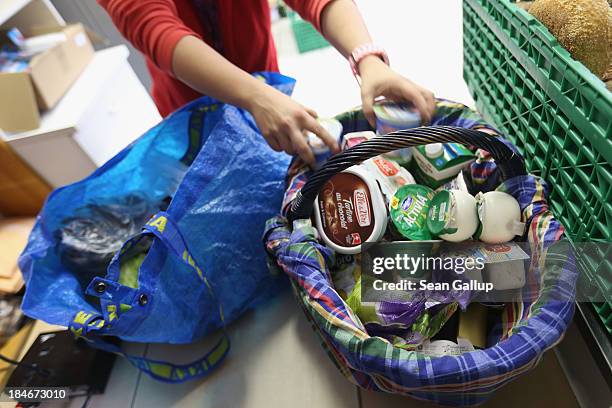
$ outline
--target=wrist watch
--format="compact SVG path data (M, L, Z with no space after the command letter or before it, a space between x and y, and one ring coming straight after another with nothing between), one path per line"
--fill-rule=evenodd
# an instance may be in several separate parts
M348 59L352 70L354 74L358 81L360 80L360 74L358 66L361 61L365 58L369 56L376 56L380 58L385 64L390 65L388 56L385 50L381 47L371 43L367 43L357 47L353 51L350 55Z

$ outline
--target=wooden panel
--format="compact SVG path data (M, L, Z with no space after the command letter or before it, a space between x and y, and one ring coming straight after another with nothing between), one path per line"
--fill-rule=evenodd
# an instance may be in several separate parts
M29 216L36 215L40 210L51 189L48 184L41 179L4 141L0 140L0 213L6 216Z
M40 125L40 117L34 89L28 72L19 72L17 73L0 73L0 129L6 132L14 132L25 131L35 129Z

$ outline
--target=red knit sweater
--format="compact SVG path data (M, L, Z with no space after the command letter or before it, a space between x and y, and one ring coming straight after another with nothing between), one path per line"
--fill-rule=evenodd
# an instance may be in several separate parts
M206 27L195 4L197 0L97 0L105 8L122 34L139 50L145 54L153 84L151 92L160 113L165 116L190 101L201 95L175 78L172 73L172 54L177 43L183 36L192 35L198 37L211 44L210 27ZM270 10L267 0L216 0L217 8L216 25L221 42L223 55L230 61L247 72L264 71L278 71L278 67L275 47L270 27ZM286 3L320 30L320 17L323 9L331 0L286 0Z

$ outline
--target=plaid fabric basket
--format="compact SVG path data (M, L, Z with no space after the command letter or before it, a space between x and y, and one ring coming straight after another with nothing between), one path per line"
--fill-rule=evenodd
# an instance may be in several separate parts
M335 254L315 239L315 230L305 212L297 217L293 213L309 183L331 168L335 171L349 166L338 156L358 156L365 142L332 158L321 170L313 174L297 161L290 169L286 194L281 215L268 221L264 235L264 241L274 267L280 267L290 278L297 299L336 366L353 383L365 389L405 395L446 405L461 406L475 405L486 401L495 390L536 366L545 352L560 341L573 316L577 274L572 255L560 267L546 268L546 256L532 257L528 280L524 290L538 290L536 299L518 296L515 302L506 304L502 322L503 332L495 346L455 356L429 357L421 352L397 347L385 339L369 335L361 321L334 287L330 267L335 264ZM523 222L527 225L525 238L534 253L542 253L553 244L563 238L564 229L554 218L546 203L547 185L542 179L531 175L504 175L501 160L495 161L485 152L480 151L478 158L470 169L472 185L478 191L502 190L512 195L520 202ZM477 113L460 104L439 99L437 113L431 128L398 132L398 137L414 140L410 145L455 140L441 134L452 133L452 126L471 130L486 128L498 133L496 138L516 153L516 148L502 138L496 130L484 123ZM344 133L370 129L361 112L356 110L338 116L344 127ZM434 132L438 140L423 136ZM486 137L486 133L474 132L475 137Z

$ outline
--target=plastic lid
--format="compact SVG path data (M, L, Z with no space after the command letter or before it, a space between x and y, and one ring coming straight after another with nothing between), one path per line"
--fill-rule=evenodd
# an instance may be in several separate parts
M418 127L421 123L421 118L419 113L410 106L405 104L399 104L387 100L375 103L373 109L376 116L379 121L397 124L402 127Z
M433 159L441 156L444 152L443 144L441 143L432 143L434 144L429 144L425 145L425 153L428 158L432 158Z
M319 123L329 132L331 136L338 140L340 137L343 131L343 127L340 121L339 121L335 119L332 118L328 119L319 119Z
M400 187L393 196L389 204L391 219L397 231L403 236L411 240L428 240L432 239L431 233L427 228L427 218L431 199L433 198L434 194L433 190L429 187L416 184L411 184Z
M343 128L342 124L338 120L334 119L319 119L319 123L329 132L332 137L339 141L342 134ZM308 132L308 143L315 154L325 153L330 151L325 142L312 132Z
M310 132L308 134L308 143L311 148L315 154L322 153L326 152L330 150L327 146L322 139L321 139L316 135Z

